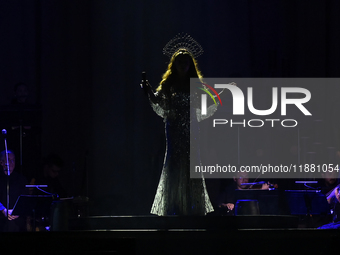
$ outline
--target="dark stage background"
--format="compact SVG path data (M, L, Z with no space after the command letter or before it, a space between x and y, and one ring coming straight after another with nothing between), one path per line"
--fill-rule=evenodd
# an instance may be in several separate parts
M27 144L23 154L36 151L42 156L52 152L59 154L66 162L61 178L70 196L89 196L91 203L91 215L120 215L149 214L160 175L165 148L164 125L161 118L153 112L139 86L142 71L146 71L151 84L156 87L167 65L168 59L162 52L164 45L179 32L189 33L203 46L205 53L197 60L205 77L340 77L339 1L242 1L173 1L59 0L0 0L0 103L4 106L10 104L13 94L13 86L22 81L30 87L30 103L41 106L42 112L41 132L34 146ZM34 173L39 168L40 158L36 157L36 161L27 166L23 161L23 174ZM336 132L330 132L328 141L335 141L330 146L336 146ZM9 141L9 147L19 147L13 141ZM212 195L219 188L211 187ZM338 106L335 95L334 108ZM2 116L1 124L7 120ZM25 144L31 140L23 138Z

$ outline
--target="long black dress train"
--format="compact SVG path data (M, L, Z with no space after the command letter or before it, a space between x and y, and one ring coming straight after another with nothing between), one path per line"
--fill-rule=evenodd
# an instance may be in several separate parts
M166 99L164 95L160 94L156 95L158 98L158 103L151 103L154 110L158 115L164 118L166 135L166 152L162 171L159 183L152 207L151 213L161 216L168 215L205 215L213 210L206 188L204 178L194 179L190 179L190 122L195 122L199 121L195 117L190 121L190 97L189 93L181 93L172 94L171 99Z

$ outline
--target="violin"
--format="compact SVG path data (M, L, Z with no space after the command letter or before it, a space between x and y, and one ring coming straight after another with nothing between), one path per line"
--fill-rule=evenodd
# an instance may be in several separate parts
M330 203L332 198L335 197L338 201L339 203L340 201L340 195L339 197L340 189L339 191L340 187L340 184L338 185L326 194L326 196L328 203Z

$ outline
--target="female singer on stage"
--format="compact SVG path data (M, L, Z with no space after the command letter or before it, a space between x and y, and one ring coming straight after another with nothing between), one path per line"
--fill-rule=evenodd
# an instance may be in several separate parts
M192 51L184 47L178 49L173 53L167 69L163 76L159 86L154 94L148 81L144 81L144 88L149 97L152 106L155 112L164 119L166 136L166 152L162 172L157 190L150 213L162 216L167 215L205 215L213 210L206 188L204 178L194 179L190 179L190 77L202 78ZM192 38L189 39L197 43Z

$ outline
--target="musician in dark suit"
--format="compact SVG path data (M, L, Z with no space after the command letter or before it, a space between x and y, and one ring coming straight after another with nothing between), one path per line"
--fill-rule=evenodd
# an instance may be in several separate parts
M327 200L330 205L331 209L333 212L333 221L336 222L340 222L340 185L337 185L335 188L328 193L327 194Z
M321 192L326 195L327 199L328 204L329 203L333 216L333 222L320 227L322 229L340 229L340 186L339 182L338 173L334 171L329 171L321 175L322 179L320 180L321 185Z
M17 200L20 195L26 194L25 186L27 183L26 178L18 172L14 171L15 167L15 156L12 151L8 151L8 163L10 172L9 179L9 193L10 197L9 202L9 208L6 208L7 202L7 165L6 152L4 151L0 153L0 168L4 171L0 171L0 207L2 213L0 216L0 232L8 230L12 232L21 231L26 231L25 221L27 220L22 217L11 215L7 216L7 211L11 212L11 210L14 206Z
M333 211L333 222L319 227L319 229L340 229L340 187L338 186L327 196L327 200L330 204Z

